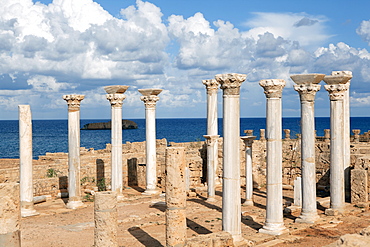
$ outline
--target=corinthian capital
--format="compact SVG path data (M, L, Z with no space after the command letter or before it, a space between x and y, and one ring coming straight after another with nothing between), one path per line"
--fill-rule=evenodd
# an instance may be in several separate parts
M349 87L349 84L331 84L329 85L324 85L325 89L328 91L329 95L331 101L342 100L344 99L344 95L345 91L347 91Z
M299 85L294 85L294 90L298 92L300 96L301 101L308 101L313 102L315 98L316 92L320 90L321 86L321 85L312 84L304 85L306 84L303 84Z
M352 75L346 74L342 72L338 74L329 76L325 76L323 80L325 80L323 81L329 85L325 85L325 88L329 93L330 100L342 100L344 97L344 92L348 90L349 88L349 83L347 83L352 77Z
M242 83L243 82L244 82L247 76L244 74L231 73L227 74L219 74L215 76L216 81L222 86L220 87L223 91L224 96L225 95L239 95L240 93L240 87Z
M125 95L121 94L107 94L106 96L107 100L109 100L112 107L122 107L123 101L126 97Z
M202 80L202 83L206 86L207 92L208 94L212 93L217 92L219 84L217 80L213 79L209 79L207 80Z
M266 80L260 80L259 85L264 88L264 92L267 98L281 98L282 96L282 91L286 84L285 80L281 79L270 79Z
M68 110L71 111L78 111L80 108L80 104L83 99L84 99L84 95L63 95L63 99L67 101L68 106Z
M156 103L160 98L158 96L154 95L150 95L148 96L141 96L140 98L144 103L145 104L145 108L152 108L152 109L156 107Z
M138 89L138 90L143 96L140 97L140 99L144 102L146 109L152 109L156 107L156 103L159 99L158 95L164 90L160 89Z

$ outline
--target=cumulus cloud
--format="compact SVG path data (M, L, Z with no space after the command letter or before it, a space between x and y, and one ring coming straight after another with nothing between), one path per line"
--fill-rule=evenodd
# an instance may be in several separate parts
M356 31L358 35L360 35L361 38L370 45L370 20L366 20L362 21L359 27L358 27Z
M2 118L14 118L17 104L31 104L36 111L35 116L41 118L61 118L60 111L65 110L66 104L61 97L62 94L78 93L86 95L82 105L81 117L98 118L109 118L110 103L105 99L104 85L124 84L130 86L124 103L132 117L141 117L144 107L137 89L142 88L162 88L157 112L167 117L184 117L183 112L191 111L192 117L204 117L206 107L198 107L205 104L205 89L200 80L213 78L215 74L235 72L248 74L247 81L242 84L242 102L259 107L262 114L265 98L257 81L263 79L281 78L287 81L285 92L297 98L297 93L290 89L293 83L289 78L290 74L307 73L329 73L333 70L352 70L354 75L352 87L352 101L358 105L366 103L368 99L370 75L370 53L365 49L358 49L341 42L327 46L323 46L331 36L326 31L326 18L322 16L315 16L304 13L254 13L240 30L226 20L220 20L210 23L201 12L187 18L179 15L172 15L165 21L160 8L149 2L137 0L135 5L122 9L119 16L112 16L97 3L92 0L55 0L49 5L34 3L30 0L3 0L0 12L0 109L7 114L14 114ZM370 42L370 21L364 21L356 31L365 41ZM297 104L289 102L287 112L296 112Z

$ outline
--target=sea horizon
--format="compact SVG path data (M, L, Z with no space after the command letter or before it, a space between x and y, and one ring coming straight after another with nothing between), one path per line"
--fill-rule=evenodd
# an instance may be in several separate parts
M36 158L48 152L68 152L68 119L57 119L43 120L32 119L33 131L33 157ZM203 141L206 134L207 122L207 118L156 118L156 139L161 139L165 138L169 142L182 142ZM2 141L0 144L0 158L19 158L19 147L18 120L0 120L0 137ZM97 150L106 148L106 144L111 142L111 130L80 130L81 143L80 146L88 149L93 148ZM138 119L130 119L138 124L138 128L123 130L122 142L140 142L145 141L145 118ZM240 118L240 136L245 135L244 130L251 129L258 140L260 136L259 129L265 129L266 121L266 117ZM284 117L282 120L282 129L291 129L291 138L296 138L296 134L300 134L300 117ZM370 117L351 117L351 129L360 129L362 134L370 129ZM315 117L315 128L317 131L317 136L324 136L324 129L330 129L330 117ZM80 128L89 123L110 121L110 119L80 119ZM218 133L222 138L222 118L218 118ZM282 131L282 136L284 139L284 134Z

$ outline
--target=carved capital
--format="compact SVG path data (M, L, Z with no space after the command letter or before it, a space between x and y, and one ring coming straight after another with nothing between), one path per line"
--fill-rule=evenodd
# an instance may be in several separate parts
M302 84L298 85L294 85L294 90L298 92L300 96L301 101L308 101L313 102L315 99L316 92L320 90L321 86L322 85L312 84Z
M247 76L244 74L230 73L228 74L219 74L215 76L216 81L221 85L220 87L223 91L224 96L225 95L240 95L240 87L242 83L243 82L244 82Z
M343 100L344 98L344 93L348 90L349 86L349 84L332 84L328 85L324 85L325 89L328 91L329 95L331 101Z
M264 88L264 92L267 98L281 98L282 96L282 91L286 84L285 80L281 79L270 79L266 80L260 80L259 85Z
M140 99L144 102L146 110L147 109L155 109L156 107L156 103L160 98L158 96L154 95L151 95L147 96L141 96Z
M82 100L83 100L85 96L83 95L63 95L63 99L67 101L68 106L68 110L71 111L78 111L80 108L80 104Z
M217 139L218 141L219 135L203 135L204 139L205 137L205 142L207 146L214 146L214 145L216 142Z
M213 79L210 79L206 80L202 80L202 82L206 87L208 95L209 94L216 93L218 89L219 83L218 84L217 80Z
M120 94L107 94L106 96L107 100L109 100L112 107L122 107L123 101L126 97L126 95Z
M242 136L241 138L244 142L246 147L251 147L253 143L253 142L256 138L256 136Z

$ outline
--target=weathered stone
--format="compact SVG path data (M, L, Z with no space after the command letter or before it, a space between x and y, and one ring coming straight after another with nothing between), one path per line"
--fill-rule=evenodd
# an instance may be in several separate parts
M357 234L348 234L341 236L339 240L338 239L336 247L337 246L356 247L360 247L369 246L370 244L370 237L368 236L364 236Z
M111 247L118 246L117 236L118 224L117 219L118 215L117 210L117 193L112 191L98 192L95 194L94 209L94 220L95 224L94 233L94 247Z
M181 247L186 245L186 200L185 167L185 149L182 147L170 147L166 149L166 246L172 246Z
M367 174L367 170L366 170L355 169L351 170L351 203L367 202L368 200L368 186L367 182L368 182Z
M19 183L0 183L0 197L2 201L0 204L0 246L13 247L21 247L20 226L20 220L21 216L20 205Z

